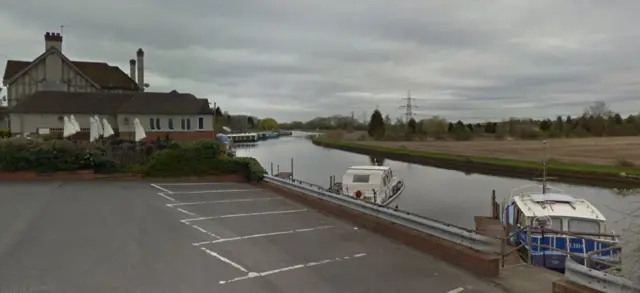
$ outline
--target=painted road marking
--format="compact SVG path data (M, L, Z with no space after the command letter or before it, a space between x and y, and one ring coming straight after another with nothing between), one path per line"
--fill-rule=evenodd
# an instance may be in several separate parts
M181 203L167 204L167 206L173 207L187 205L211 204L222 203L246 202L256 201L277 200L281 200L285 198L275 197L271 197L269 198L257 198L243 199L221 200L204 201L194 202L185 202Z
M219 281L220 284L227 284L233 282L249 279L257 277L262 277L282 272L298 269L316 266L329 263L338 262L350 259L363 257L367 255L365 253L356 254L356 255L339 258L329 259L316 262L312 262L283 268L259 273L252 272L248 273L248 275L229 280L223 281Z
M187 214L193 216L197 216L197 215L193 213L188 211L181 208L175 208L179 211Z
M157 194L165 198L174 202L177 202L177 200L171 197L166 194L161 192L162 193L159 193Z
M240 184L242 183L234 182L194 182L190 183L186 182L188 183L157 183L154 185L169 186L190 186L209 185L228 184Z
M229 238L223 238L218 240L202 242L193 244L194 246L198 246L206 244L211 244L223 242L234 241L238 240L255 238L262 237L281 235L296 233L302 232L306 232L318 230L325 229L333 227L334 226L320 226L318 227L310 228L293 230L277 232L267 233L261 234L257 234L245 236Z
M188 219L181 220L181 221L186 223L188 222L204 220L212 219L227 218L233 217L252 216L262 215L279 214L290 213L307 211L307 209L296 209L298 210L293 210L273 211L267 212L253 213L237 214L225 215L206 217L204 217Z
M459 293L463 291L464 289L463 287L459 287L459 288L454 289L447 292L448 293Z
M220 239L222 239L223 238L219 236L206 230L203 228L197 225L186 222L183 222L183 223L196 229L200 231L201 232L213 237Z
M240 265L226 258L225 258L214 252L205 248L206 247L201 247L202 250L206 252L206 253L219 259L246 273L249 273L249 271Z
M170 193L176 195L185 194L193 194L214 193L225 193L242 192L259 191L263 189L220 189L218 190L208 190L188 191L180 191L172 192Z
M150 184L151 186L160 190L167 193L171 194L172 192L172 191L159 186L160 185L154 184Z

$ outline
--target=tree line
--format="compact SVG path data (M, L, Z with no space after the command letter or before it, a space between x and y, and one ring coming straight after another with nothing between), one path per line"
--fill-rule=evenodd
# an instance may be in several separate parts
M397 117L394 122L389 115L384 115L376 109L367 122L354 120L350 117L337 116L322 118L316 118L307 122L293 122L285 126L297 129L321 129L330 130L337 129L349 131L358 130L366 130L369 136L378 140L407 140L428 138L439 139L469 140L482 137L492 137L496 139L512 138L517 139L566 138L578 137L627 136L640 135L640 115L629 115L625 117L609 109L605 102L597 102L585 109L581 115L558 116L554 119L539 119L511 118L500 121L493 121L470 123L461 120L449 121L442 117L434 116L430 118L417 120L413 118L407 121Z

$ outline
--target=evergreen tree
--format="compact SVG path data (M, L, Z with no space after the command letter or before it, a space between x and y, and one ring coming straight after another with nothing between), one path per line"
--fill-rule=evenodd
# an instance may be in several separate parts
M372 114L368 125L368 134L372 137L378 139L383 137L385 133L385 124L384 119L380 111L376 109Z

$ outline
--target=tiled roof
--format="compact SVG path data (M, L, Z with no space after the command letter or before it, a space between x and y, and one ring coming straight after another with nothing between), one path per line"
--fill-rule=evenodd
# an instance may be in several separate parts
M179 94L152 92L118 93L78 92L50 91L39 91L29 96L8 111L15 113L67 114L153 114L180 115L213 114L206 99L198 99L190 94Z
M75 66L93 81L99 85L103 89L117 89L138 90L138 84L117 66L110 66L108 63L100 62L72 61L73 65ZM29 61L8 60L5 69L3 80L9 80L33 62Z

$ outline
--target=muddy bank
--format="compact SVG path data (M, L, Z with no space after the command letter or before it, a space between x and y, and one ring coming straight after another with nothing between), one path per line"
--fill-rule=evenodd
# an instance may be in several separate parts
M480 174L504 177L531 180L529 179L542 177L542 166L535 168L524 166L520 166L502 165L498 163L491 163L474 161L472 157L460 159L445 158L424 156L376 149L370 147L357 145L356 143L338 142L338 143L327 140L314 139L312 141L314 145L325 147L381 158L415 164L430 166L443 169L461 171L470 174ZM556 177L553 181L600 187L615 188L623 188L640 187L640 180L624 177L618 174L591 172L581 172L578 170L566 170L549 168L547 173L549 177Z

